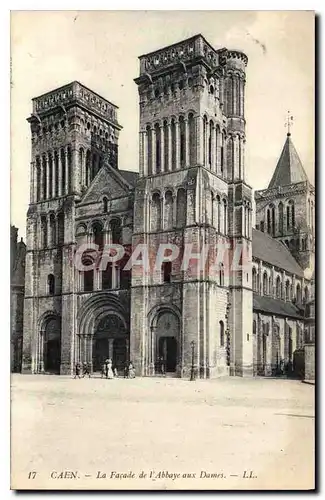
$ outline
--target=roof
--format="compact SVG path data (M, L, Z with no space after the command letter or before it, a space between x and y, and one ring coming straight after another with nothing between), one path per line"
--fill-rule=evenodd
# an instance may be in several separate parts
M308 181L308 178L302 164L297 152L291 139L291 135L289 132L288 134L274 173L268 187L269 189L274 187L283 186L296 183Z
M259 311L276 315L281 316L297 318L304 318L301 314L299 309L291 302L285 302L285 301L265 296L261 296L254 293L253 296L253 309Z
M118 170L118 171L126 181L130 184L135 187L139 176L138 172L131 171L125 170Z
M266 233L253 228L252 233L253 231L252 251L253 257L257 258L272 265L291 273L299 276L304 277L304 272L286 246L281 242L273 238Z

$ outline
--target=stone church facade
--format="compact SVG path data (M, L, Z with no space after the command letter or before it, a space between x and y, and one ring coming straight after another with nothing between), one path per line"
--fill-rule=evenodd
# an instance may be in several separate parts
M140 74L135 80L139 93L139 173L118 169L118 140L122 127L118 122L116 106L76 81L33 99L33 111L29 119L32 139L31 188L27 224L26 276L24 308L23 372L72 374L77 361L90 363L97 372L106 358L111 358L120 373L131 359L139 376L151 376L159 371L162 358L167 372L188 378L193 364L199 377L212 378L223 375L249 376L276 373L281 363L292 363L295 349L304 344L304 321L303 306L310 284L306 271L312 262L314 239L312 206L315 192L292 155L292 140L275 171L281 170L272 186L255 194L257 230L252 228L253 195L245 174L245 89L247 57L243 52L214 48L200 35L140 57ZM122 245L126 253L118 260L105 262L107 245ZM162 248L177 249L179 256L172 260L164 253L160 267L152 264ZM229 260L239 247L245 264L232 269ZM207 265L193 265L206 250ZM229 249L224 259L217 258L221 247ZM130 266L130 256L137 251L138 260ZM282 219L277 216L280 204L284 205ZM144 265L146 251L150 269ZM80 265L75 264L81 248ZM184 267L185 254L189 265Z

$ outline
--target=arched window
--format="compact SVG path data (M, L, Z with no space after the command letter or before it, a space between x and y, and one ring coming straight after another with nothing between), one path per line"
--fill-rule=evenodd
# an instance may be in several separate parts
M220 263L219 266L219 284L220 286L224 286L224 267L223 263Z
M60 153L61 157L61 195L64 195L66 192L66 158L64 149L61 149Z
M172 262L168 261L169 262L163 262L162 265L162 272L163 282L166 283L170 283L171 281L172 266Z
M47 248L48 244L48 237L47 220L46 216L42 216L41 219L41 233L42 241L41 239L42 244L42 248Z
M274 205L272 205L271 210L271 214L272 224L271 228L272 232L272 236L275 236L275 209Z
M54 214L52 212L50 215L50 237L51 239L50 244L52 247L56 246L56 219Z
M227 210L227 202L224 198L223 203L223 212L224 221L223 219L224 225L223 231L226 236L227 233L227 225L228 227L227 220L228 215Z
M222 177L224 177L225 167L225 152L226 136L224 132L221 135L221 139L220 158L220 172Z
M53 274L49 274L47 279L48 289L48 294L50 295L54 295L55 293L55 278Z
M213 127L213 123L211 119L209 123L208 143L208 165L211 170L212 162L212 143Z
M37 202L40 201L41 197L41 168L40 159L38 156L36 159L36 200Z
M79 170L81 174L81 178L80 178L82 187L83 186L86 185L86 181L85 177L86 171L85 173L84 156L84 150L85 149L81 148L79 150Z
M155 124L155 142L156 140L155 147L155 151L156 169L156 173L160 173L161 171L161 132L159 124Z
M147 153L148 171L148 175L152 175L152 139L151 128L148 124L146 128L147 134Z
M102 289L111 289L113 288L112 279L112 262L107 262L107 264L106 269L102 270Z
M266 272L264 272L263 275L263 295L267 295L268 293L268 277Z
M304 295L306 304L309 300L309 290L307 286L306 286L304 290Z
M188 117L189 138L189 160L190 166L194 166L196 162L195 159L196 148L195 135L195 124L194 117L192 113L190 113Z
M295 226L295 210L294 203L291 199L288 203L287 208L287 230L293 229Z
M67 149L67 155L66 159L67 163L67 173L68 177L67 182L67 192L70 193L71 193L72 189L72 177L71 173L72 169L72 160L71 149L69 146Z
M168 146L169 138L168 133L169 135L169 129L166 119L163 124L164 136L164 170L165 172L168 171L169 167L169 150Z
M281 280L279 276L277 276L276 281L276 297L279 299L281 299Z
M103 227L101 223L97 222L95 222L92 227L94 237L94 241L95 245L98 245L100 252L103 248L104 241L103 234Z
M87 256L82 259L82 263L85 267L84 274L84 290L85 292L89 292L93 291L94 287L94 271L93 267L94 265L93 261Z
M272 281L272 277L270 276L268 280L268 291L269 295L272 295L273 293Z
M64 221L64 215L61 211L58 216L58 243L59 245L63 245L64 241L64 232L65 228Z
M225 342L223 341L225 340L224 337L224 325L223 321L219 321L219 325L220 339L220 347L224 347Z
M173 199L172 192L168 190L165 194L165 205L164 216L165 220L164 221L164 229L171 229L173 226Z
M152 231L156 231L161 229L161 201L159 193L154 193L152 197L151 204L151 229Z
M215 170L217 173L218 175L220 172L220 164L219 151L221 144L220 145L221 138L220 129L219 125L216 125L215 136L216 139L215 144Z
M111 219L109 226L110 226L111 238L112 244L122 244L122 230L121 223L120 219L113 219L112 221Z
M171 131L172 158L172 171L175 171L176 169L176 129L175 120L174 117L171 121L171 126L170 133Z
M297 283L296 290L296 301L299 303L301 303L301 288L300 283Z
M234 171L235 164L234 163L234 142L233 137L229 137L227 143L227 168L228 170L227 177L229 180L234 179L235 172Z
M285 286L285 295L286 301L289 301L290 299L290 284L289 280L287 280Z
M283 204L284 203L280 202L278 208L278 213L279 227L279 231L280 235L283 235L284 229L283 211Z
M185 189L181 188L177 190L176 209L176 221L177 227L185 227L186 223L186 216L187 208L186 197L186 193Z
M270 234L271 234L271 212L269 207L267 210L267 233Z
M186 162L186 146L185 129L185 125L184 118L181 116L179 119L180 140L180 161L181 167L184 167Z
M53 159L52 154L49 154L48 158L49 174L49 198L55 197L54 196L54 194L52 190L53 182Z
M46 187L47 185L47 176L46 159L44 155L42 158L42 165L43 177L42 194L43 199L47 199Z
M257 292L257 274L256 269L257 268L253 267L252 272L252 283L253 291L256 292Z
M256 335L256 320L253 320L253 334Z
M204 116L203 121L203 159L204 165L207 165L207 137L208 129L207 131L208 125L206 116Z
M106 213L108 212L108 199L109 198L105 197L103 199L103 212Z
M220 224L221 218L221 203L219 195L217 195L216 200L217 218L216 225L218 234L219 233L221 232L221 222Z
M90 184L92 180L92 174L91 155L91 151L89 150L87 150L86 157L86 186L88 187Z

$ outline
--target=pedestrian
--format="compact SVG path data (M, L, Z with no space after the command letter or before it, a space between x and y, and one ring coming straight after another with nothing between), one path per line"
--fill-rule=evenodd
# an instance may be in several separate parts
M101 367L101 378L104 378L106 375L106 363L104 362Z
M132 362L130 362L128 368L128 378L131 379L135 378L136 374L135 376L135 370L133 366Z
M85 375L88 375L89 379L91 375L90 376L90 371L89 366L87 362L84 362L83 365L83 377L84 379Z
M114 373L114 377L116 377L117 379L118 375L118 372L116 366L113 371Z
M114 374L112 368L112 363L111 359L109 359L107 360L106 369L106 378L111 379L115 378L114 377Z
M81 376L81 366L79 362L77 362L75 366L75 374L74 379L79 378L80 380Z
M164 377L165 373L165 365L163 356L161 356L160 361L160 367L161 373Z

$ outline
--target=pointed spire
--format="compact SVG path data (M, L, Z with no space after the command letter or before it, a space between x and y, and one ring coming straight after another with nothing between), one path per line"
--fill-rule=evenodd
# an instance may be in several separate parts
M286 125L288 130L286 140L273 175L268 187L269 189L275 187L288 185L296 183L308 181L308 178L291 138L290 126L292 126L293 118L288 110L288 115Z

